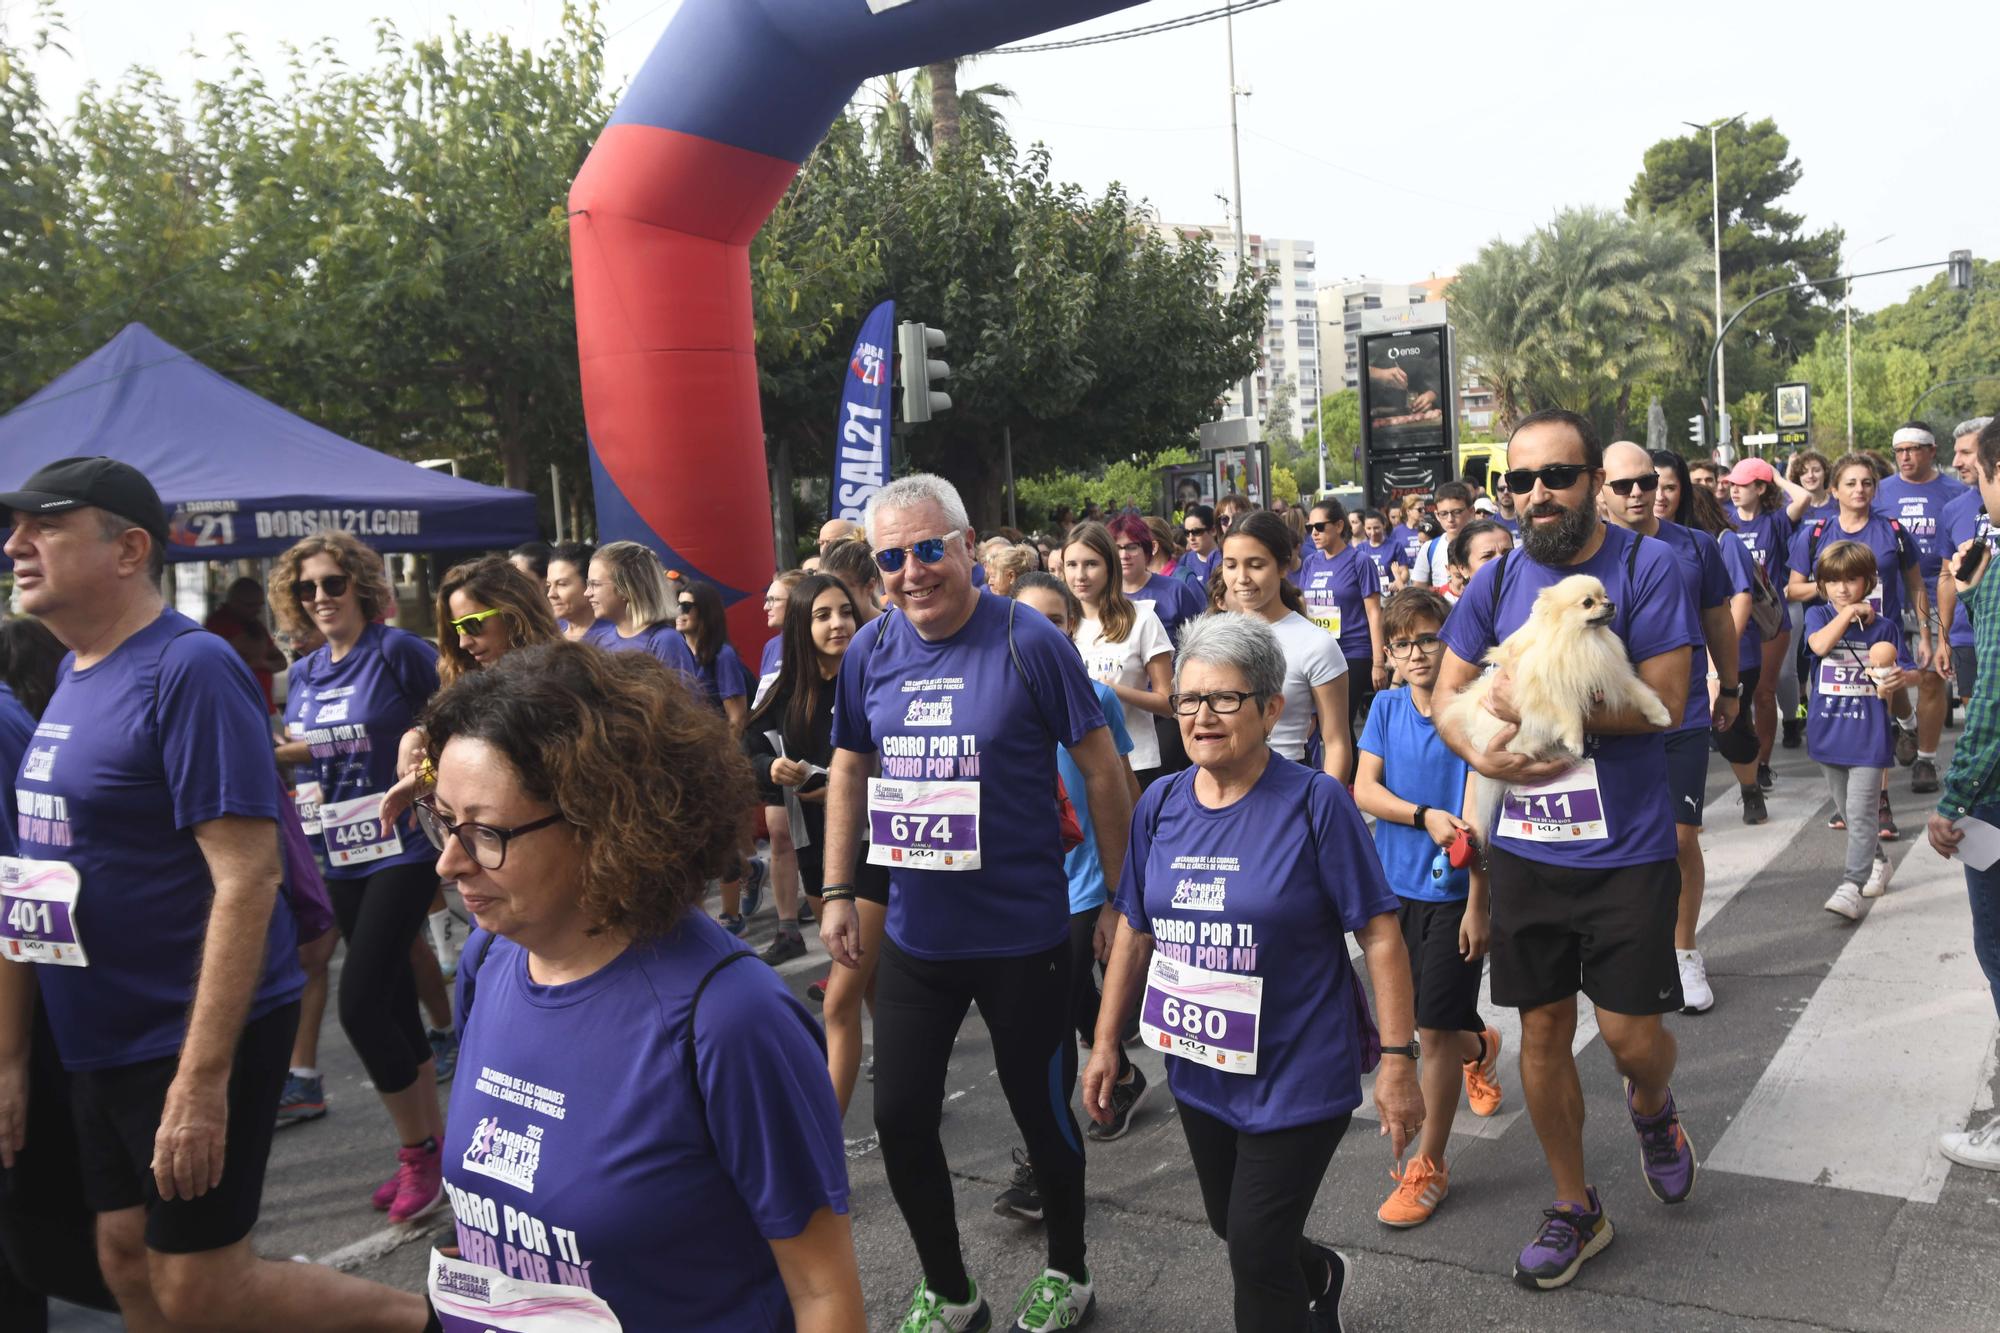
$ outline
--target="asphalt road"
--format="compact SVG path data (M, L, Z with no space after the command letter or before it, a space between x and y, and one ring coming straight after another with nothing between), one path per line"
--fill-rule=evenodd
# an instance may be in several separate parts
M1353 1258L1348 1329L1899 1330L1951 1333L2000 1330L2000 1177L1949 1165L1933 1149L1937 1131L1982 1122L1996 1098L1995 1008L1973 961L1961 872L1920 845L1922 801L1899 772L1891 785L1906 830L1891 891L1859 925L1846 925L1820 908L1838 877L1842 836L1827 830L1824 785L1802 751L1779 751L1771 823L1747 829L1719 762L1708 800L1710 887L1700 938L1719 999L1711 1013L1669 1020L1681 1047L1676 1096L1704 1166L1693 1198L1670 1209L1646 1196L1615 1073L1590 1024L1580 1034L1588 1158L1618 1239L1563 1292L1528 1294L1506 1278L1514 1252L1529 1238L1552 1191L1519 1096L1511 1041L1501 1075L1507 1101L1490 1122L1460 1111L1452 1142L1452 1194L1429 1225L1398 1233L1372 1215L1391 1185L1387 1144L1358 1116L1321 1189L1310 1232ZM1137 1052L1154 1086L1126 1139L1090 1150L1090 1257L1099 1288L1098 1328L1163 1333L1228 1328L1230 1281L1223 1245L1208 1232L1158 1055ZM386 1229L367 1196L394 1165L389 1125L331 1018L322 1043L332 1114L278 1135L257 1243L263 1254L333 1261L373 1279L416 1289L427 1246L444 1227ZM952 1061L944 1137L958 1182L959 1219L969 1267L1001 1313L1042 1264L1040 1228L993 1216L988 1204L1005 1182L1016 1137L993 1075L983 1026L969 1018ZM864 1082L847 1119L855 1235L872 1327L893 1328L916 1277L914 1255L884 1181ZM826 966L816 953L783 969L798 992ZM66 1311L57 1329L116 1328L109 1318ZM770 908L753 923L753 943L771 933Z

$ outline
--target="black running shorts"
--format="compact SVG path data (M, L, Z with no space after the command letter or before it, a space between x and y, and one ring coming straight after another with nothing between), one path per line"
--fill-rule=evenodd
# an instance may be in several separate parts
M1465 898L1442 902L1399 898L1399 919L1413 977L1416 1021L1420 1029L1482 1033L1486 1025L1479 1015L1477 1006L1483 962L1468 962L1459 952L1459 931L1467 906Z
M1679 867L1673 859L1608 869L1579 869L1523 859L1495 846L1488 849L1492 923L1490 995L1494 1003L1524 1010L1560 1001L1582 991L1595 1005L1619 1014L1644 1015L1679 1011L1683 1002L1674 942L1680 887Z

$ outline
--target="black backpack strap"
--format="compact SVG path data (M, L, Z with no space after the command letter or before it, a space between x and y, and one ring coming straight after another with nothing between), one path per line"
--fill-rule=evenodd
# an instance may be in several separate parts
M1502 552L1497 559L1496 573L1493 581L1488 614L1490 624L1493 628L1497 638L1497 619L1502 599L1504 579L1508 561L1512 548Z
M1816 520L1809 538L1808 557L1808 569L1804 572L1807 578L1815 578L1817 553L1829 519L1823 518Z
M695 1022L699 1003L704 993L717 974L725 968L745 958L757 957L746 948L734 950L719 960L704 974L695 987L689 1002L687 1018L683 1038L685 1046L685 1058L696 1103L705 1110L705 1100L699 1083L695 1042Z
M1624 629L1629 637L1634 598L1633 594L1636 587L1636 566L1641 544L1647 538L1635 532L1631 534L1632 538L1626 554L1624 573L1626 582L1625 595L1622 600L1625 610Z

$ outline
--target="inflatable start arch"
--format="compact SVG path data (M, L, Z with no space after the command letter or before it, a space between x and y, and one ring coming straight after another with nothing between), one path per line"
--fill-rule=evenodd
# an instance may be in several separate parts
M966 54L1126 7L1136 0L686 0L631 85L573 184L569 201L582 387L600 536L648 543L668 565L715 583L729 606L732 634L747 639L764 634L759 592L772 574L774 556L753 338L749 245L804 161L864 78Z

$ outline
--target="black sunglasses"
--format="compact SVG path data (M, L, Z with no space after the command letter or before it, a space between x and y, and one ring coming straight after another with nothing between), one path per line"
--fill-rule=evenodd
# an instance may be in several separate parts
M1206 535L1211 529L1204 526L1195 526L1183 528L1184 533L1188 536Z
M1510 491L1517 496L1526 496L1538 481L1549 491L1564 491L1574 485L1582 474L1591 470L1583 465L1561 464L1550 464L1537 469L1511 469L1502 474Z
M1656 491L1660 481L1659 475L1655 472L1635 477L1610 480L1607 485L1620 497L1629 496L1635 486L1643 493Z
M412 803L421 829L434 847L441 851L445 849L447 837L455 837L467 856L483 868L491 870L503 868L509 842L517 837L564 821L565 817L559 813L510 828L502 828L475 822L452 823L439 814L432 797L419 797Z
M1308 530L1314 533L1320 532L1330 527L1338 527L1345 526L1336 524L1329 520L1307 523Z
M677 605L682 612L692 612L695 607L695 602L691 599L686 600L678 600Z
M303 602L316 599L322 589L328 598L339 598L347 592L351 583L350 577L345 575L333 575L321 580L301 579L296 582L294 591L296 600Z

